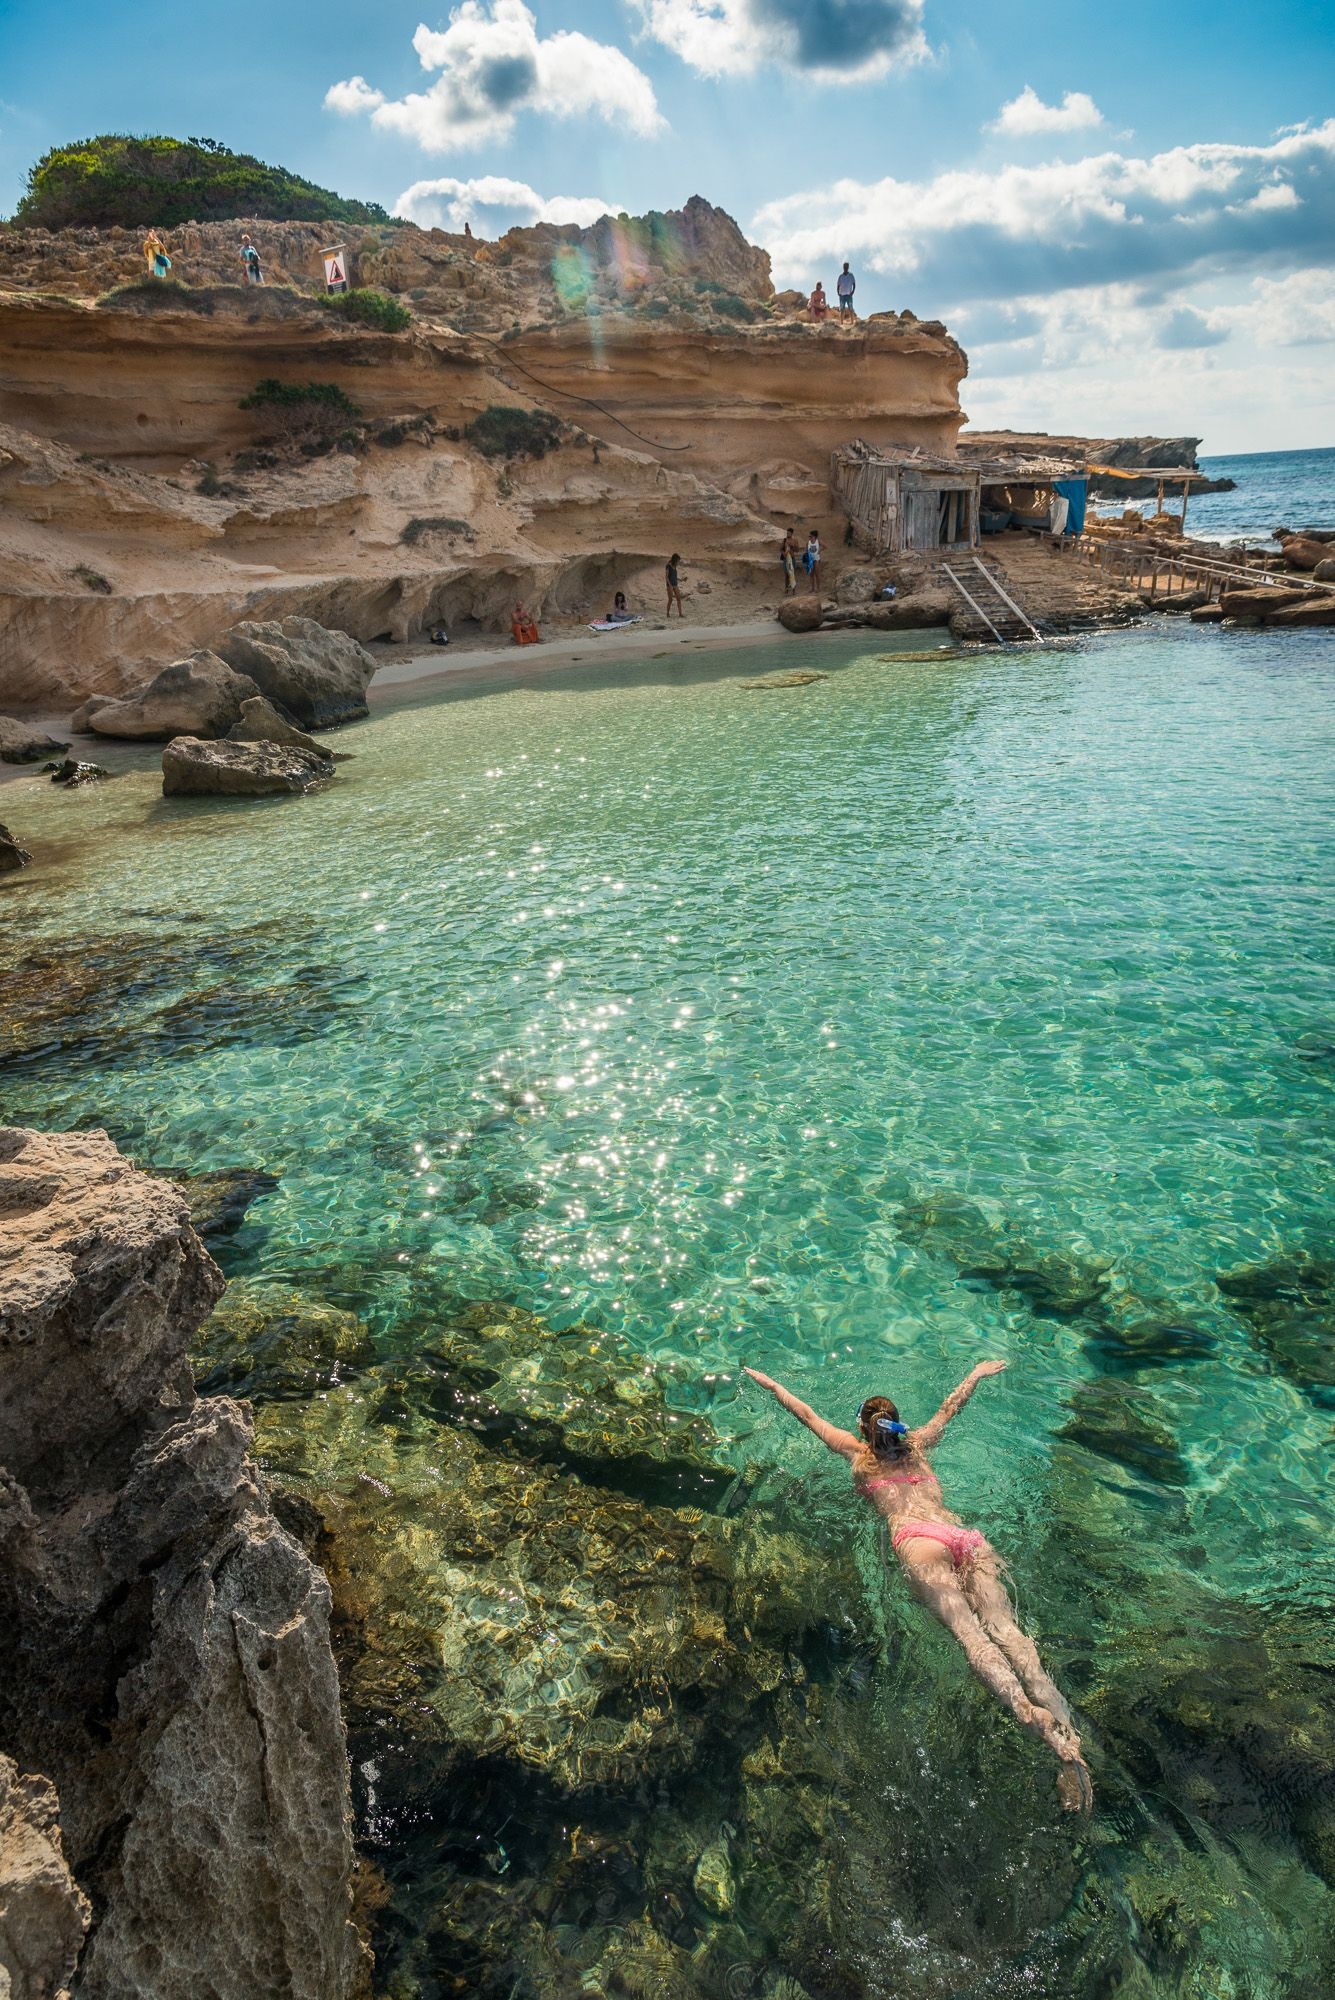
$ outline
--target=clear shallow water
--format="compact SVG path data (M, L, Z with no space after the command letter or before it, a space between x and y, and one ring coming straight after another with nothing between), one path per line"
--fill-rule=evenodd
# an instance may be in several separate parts
M1298 452L1264 453L1200 458L1201 469L1213 478L1233 478L1237 488L1231 493L1201 495L1189 503L1188 521L1193 533L1208 539L1267 542L1276 528L1335 527L1335 448Z
M388 1353L413 1339L431 1286L621 1330L662 1365L679 1408L709 1411L742 1460L782 1470L792 1517L828 1534L850 1517L841 1470L735 1379L741 1359L767 1367L837 1419L884 1389L916 1420L982 1355L1012 1363L979 1393L938 1460L950 1501L1005 1549L1034 1629L1078 1700L1102 1715L1109 1687L1153 1690L1164 1658L1271 1705L1292 1693L1262 1635L1278 1619L1290 1658L1308 1660L1330 1608L1329 1398L1215 1286L1233 1268L1319 1252L1329 1243L1332 991L1329 910L1335 640L1218 633L1173 626L1045 652L888 667L864 641L812 648L831 680L805 689L744 693L738 679L780 662L764 648L705 670L578 671L392 709L340 739L356 756L322 797L238 805L163 802L147 756L107 787L66 796L31 778L5 787L4 816L39 856L0 904L5 964L47 941L141 939L145 976L93 1038L0 1073L0 1110L20 1123L103 1123L141 1159L172 1170L259 1164L283 1177L228 1248L226 1264L354 1305ZM1309 1748L1252 1786L1255 1815L1205 1800L1225 1750L1184 1708L1166 1728L1192 1772L1136 1769L1133 1720L1093 1735L1104 1815L1088 1837L1053 1828L1028 1747L997 1729L982 1814L950 1772L973 1697L950 1650L899 1608L891 1615L937 1786L914 1806L948 1894L986 1879L971 1973L905 1969L869 1948L865 1991L1296 1995L1320 1992L1331 1897L1293 1828L1324 1791ZM1109 1934L1140 1953L1149 1880L1192 1909L1194 1943L1111 1989L1054 1967L1025 1871L1054 1868L1052 1842L1096 1879ZM978 1238L990 1231L1013 1275L1041 1264L1048 1292L979 1271ZM986 1951L1025 1934L1029 1976L992 1984ZM849 1923L875 1936L876 1884L851 1862ZM1129 1368L1126 1329L1176 1327ZM871 1527L857 1524L860 1561L876 1577Z

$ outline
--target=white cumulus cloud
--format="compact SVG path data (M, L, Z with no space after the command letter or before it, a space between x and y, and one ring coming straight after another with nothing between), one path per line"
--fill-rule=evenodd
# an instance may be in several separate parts
M616 205L595 197L564 196L542 197L525 182L498 176L481 176L469 179L441 178L417 181L400 195L393 208L394 215L417 223L423 227L439 227L459 234L467 221L477 236L496 237L513 226L542 223L590 225L604 215L617 212Z
M752 73L763 65L790 68L810 82L865 81L885 75L891 67L920 61L929 53L922 28L923 0L636 0L649 34L698 73L710 76Z
M1074 161L992 169L954 169L924 180L838 181L768 203L755 217L750 230L773 254L778 282L807 283L847 257L906 283L903 299L925 314L978 299L1004 300L1125 281L1162 288L1211 269L1301 268L1335 260L1335 118L1259 146L1206 142L1140 158L1109 150ZM1271 192L1287 184L1291 197Z
M1088 93L1067 91L1059 105L1044 102L1031 85L1026 85L1017 97L1005 104L990 129L1007 136L1028 136L1066 132L1096 127L1103 123L1103 116Z
M619 49L576 32L562 31L540 38L535 17L522 0L462 0L443 31L419 25L412 40L423 70L438 73L427 89L392 100L358 76L331 86L324 99L327 108L346 115L369 113L374 125L410 136L427 152L444 152L509 139L519 111L532 110L563 118L592 114L645 138L666 130L649 78Z

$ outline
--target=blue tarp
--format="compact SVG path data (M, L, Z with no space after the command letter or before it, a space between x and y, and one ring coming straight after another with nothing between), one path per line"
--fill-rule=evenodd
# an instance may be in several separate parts
M1083 533L1086 509L1087 481L1085 477L1058 479L1052 482L1054 492L1068 500L1069 505L1066 532L1077 535Z

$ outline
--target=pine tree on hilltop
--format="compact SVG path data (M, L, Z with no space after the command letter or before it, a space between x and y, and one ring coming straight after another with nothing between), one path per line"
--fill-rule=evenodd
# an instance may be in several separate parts
M51 149L29 171L26 190L12 218L14 225L43 228L174 226L187 222L239 218L382 223L391 220L381 205L345 199L280 167L273 167L208 139L109 134Z

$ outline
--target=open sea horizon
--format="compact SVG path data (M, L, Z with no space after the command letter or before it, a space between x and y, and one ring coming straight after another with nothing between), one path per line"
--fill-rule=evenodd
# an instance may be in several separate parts
M1200 469L1213 478L1232 478L1236 483L1235 491L1194 497L1188 507L1188 524L1194 536L1222 541L1270 541L1276 528L1335 528L1335 447L1301 451L1269 452L1200 457Z

